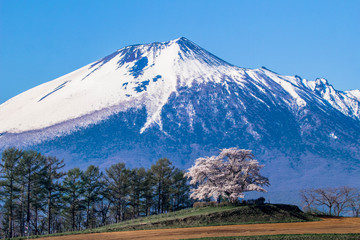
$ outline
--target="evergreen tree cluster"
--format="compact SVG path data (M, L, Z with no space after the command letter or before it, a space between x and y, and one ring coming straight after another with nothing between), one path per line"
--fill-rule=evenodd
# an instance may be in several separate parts
M45 156L33 150L22 150L14 148L8 148L2 154L0 165L0 238L10 238L20 236L49 234L93 228L130 219L182 209L191 206L192 202L189 197L190 188L182 170L175 168L167 158L161 158L148 169L142 167L131 169L126 167L124 163L119 163L112 165L103 172L97 166L91 165L84 171L78 168L74 168L64 172L64 161L52 156Z

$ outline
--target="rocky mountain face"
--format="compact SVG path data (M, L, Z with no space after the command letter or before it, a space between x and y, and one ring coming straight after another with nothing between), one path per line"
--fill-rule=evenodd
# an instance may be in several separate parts
M169 42L127 46L106 57L73 72L29 90L0 105L0 151L10 146L36 149L45 154L52 154L65 159L69 167L96 164L105 168L110 164L121 161L132 167L149 165L160 157L168 157L176 165L183 168L189 168L197 157L217 154L220 148L233 147L252 149L258 160L265 165L263 174L270 177L271 191L285 194L276 194L281 199L286 198L287 192L306 187L347 185L354 186L360 182L360 90L342 92L337 90L325 79L309 81L298 76L282 76L263 67L258 69L247 69L234 66L222 60L185 38L180 38Z

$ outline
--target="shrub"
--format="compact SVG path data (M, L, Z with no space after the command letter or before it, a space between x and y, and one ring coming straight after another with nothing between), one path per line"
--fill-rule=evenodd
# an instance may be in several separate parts
M255 203L257 205L263 205L265 202L265 198L263 197L261 197L257 199L256 198Z

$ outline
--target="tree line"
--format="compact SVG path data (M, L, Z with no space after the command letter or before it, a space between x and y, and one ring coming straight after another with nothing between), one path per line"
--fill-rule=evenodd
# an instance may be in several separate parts
M64 161L52 156L45 156L33 150L22 150L15 148L7 148L2 154L0 166L0 218L1 222L0 237L10 238L19 236L38 235L86 229L149 215L178 210L192 206L192 202L189 197L189 185L183 171L173 166L169 159L165 158L160 159L148 169L142 167L130 169L123 163L116 163L102 171L97 166L91 165L84 171L76 167L64 172L65 165Z

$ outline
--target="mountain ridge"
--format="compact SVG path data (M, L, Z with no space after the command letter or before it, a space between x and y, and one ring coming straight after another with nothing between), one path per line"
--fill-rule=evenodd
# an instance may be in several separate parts
M99 60L89 64L81 68L54 80L60 83L41 97L38 101L39 102L64 88L71 83L71 79L60 82L59 81L69 75L76 75L79 71L91 70L80 79L82 81L89 77L118 55L123 56L117 63L119 68L126 64L139 60L137 65L132 66L131 70L135 79L138 78L142 71L148 64L140 61L140 57L147 61L147 57L142 56L141 51L151 49L155 55L156 50L161 50L176 43L181 51L178 53L181 60L184 60L184 56L191 57L195 54L189 54L191 48L196 50L191 53L200 53L201 58L205 63L217 66L221 64L240 71L244 71L242 74L246 76L252 75L253 79L260 79L253 74L259 71L268 71L268 74L277 75L272 79L278 79L277 83L281 85L285 89L295 98L299 106L306 104L291 87L298 87L300 82L295 80L300 80L304 86L313 91L323 99L327 100L331 105L346 115L360 119L359 97L358 90L344 92L336 90L324 79L317 79L314 81L308 81L297 76L293 77L286 76L282 76L264 67L257 69L245 69L234 66L217 57L203 49L184 37L170 41L161 43L154 43L142 45L134 45L122 48L107 56ZM83 114L102 109L111 105L116 105L113 101L106 106L101 106L96 109L92 109L82 113ZM41 126L26 129L22 128L22 130L28 130L39 129L53 125L50 123L46 124ZM149 82L145 82L142 86L137 86L137 91L141 92ZM1 104L2 108L9 104L9 101L22 95L21 94ZM339 97L348 101L353 99L349 109L349 103L345 103ZM80 113L69 117L71 119L82 116ZM152 79L162 78L159 74ZM51 82L47 82L38 86L43 86ZM15 128L11 128L10 132L14 132ZM60 119L57 123L67 119ZM30 89L34 91L37 87ZM331 100L335 97L337 101ZM145 63L145 67L140 65ZM4 132L3 127L0 132ZM171 90L176 92L176 89ZM196 57L199 58L198 54ZM67 113L72 111L67 111Z

